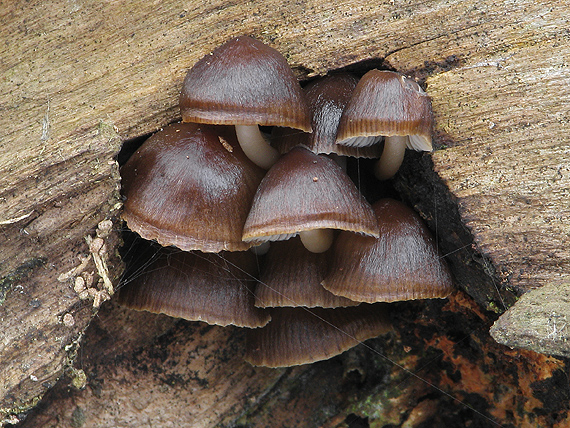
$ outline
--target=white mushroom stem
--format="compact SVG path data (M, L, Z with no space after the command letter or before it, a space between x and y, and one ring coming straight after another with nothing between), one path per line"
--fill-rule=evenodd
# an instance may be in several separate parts
M320 253L324 252L328 250L332 244L333 240L333 231L330 229L315 229L313 230L301 231L299 234L301 241L307 250L314 253Z
M236 134L239 143L246 156L253 162L260 167L267 170L276 162L279 156L278 151L269 145L269 144L262 134L257 125L236 125Z
M408 140L408 136L387 136L384 140L384 146L382 154L375 166L375 175L380 180L385 180L390 178L395 175L402 163L407 145Z

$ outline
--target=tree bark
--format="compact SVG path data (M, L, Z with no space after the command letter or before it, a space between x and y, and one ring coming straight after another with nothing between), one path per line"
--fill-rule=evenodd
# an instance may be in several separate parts
M440 333L450 342L423 335L409 324L425 313L437 313L430 302L408 321L394 320L401 330L393 340L392 352L411 346L416 357L440 349L441 374L432 383L452 395L459 382L450 367L466 368L464 356L455 353L460 343L476 341L478 350L496 346L486 332L496 317L526 291L568 281L570 153L566 129L570 120L568 6L563 0L551 2L429 1L339 2L307 1L197 2L56 2L6 2L2 4L0 84L0 314L2 325L0 353L0 414L4 423L19 421L66 372L82 387L77 357L85 329L123 272L118 254L121 206L117 157L122 141L145 135L179 118L178 94L185 71L204 55L234 35L250 34L283 53L301 80L342 68L363 71L372 67L394 68L419 80L433 99L436 152L410 156L394 183L400 194L422 214L432 229L461 289L487 312L481 312L460 293L448 302L457 318L481 319L474 327L455 328L450 321ZM540 409L550 398L559 418L565 418L565 361L522 352L519 358L505 348L493 348L494 362L486 361L483 352L474 364L493 364L496 370L511 363L520 368L519 378L505 387L514 394L530 394L537 404L533 408L502 403L500 412L489 394L498 375L477 377L486 388L466 386L461 397L479 394L485 403L466 400L474 408L493 408L480 413L504 424L523 420L530 413L548 423ZM277 372L234 368L251 381L250 402L231 394L220 411L214 404L202 426L239 423L237 415L261 415L279 400L289 403L288 409L302 408L295 398L301 380L326 380L327 364ZM137 389L138 368L126 363L116 370L87 364L89 389L69 393L55 408L60 426L95 426L109 414L82 416L74 402L97 395L97 369L109 379L120 379ZM318 420L340 427L348 415L374 422L386 416L378 408L373 412L353 404L366 397L379 404L381 392L371 381L387 370L380 364L365 390L351 401L345 395L355 384L343 384L343 367L329 380L347 388L340 397L326 396L331 414L319 413ZM164 348L169 362L188 350L176 342L185 329L142 317L165 328L149 329L149 342ZM145 362L155 358L138 338L127 350L108 349L96 362L106 363L114 351L125 357L138 351ZM405 354L390 359L412 371L426 360ZM536 375L529 367L546 359L549 368L541 373L534 387L519 387ZM422 385L405 390L420 405L425 384L413 377ZM160 421L164 427L185 411L183 406L173 406L173 412ZM204 327L191 326L188 340L195 340ZM216 344L233 339L208 331ZM415 406L406 413L408 420L423 410ZM112 232L105 232L103 220L112 221ZM123 409L111 406L106 411L117 415ZM129 323L114 319L117 330ZM437 393L441 404L452 398ZM92 341L103 334L94 327ZM508 328L519 329L520 319ZM342 359L328 364L347 365Z

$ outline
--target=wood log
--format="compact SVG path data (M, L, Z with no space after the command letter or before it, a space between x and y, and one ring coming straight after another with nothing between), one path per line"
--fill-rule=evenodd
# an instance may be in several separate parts
M569 122L568 23L569 6L562 0L542 4L525 0L500 4L475 0L451 2L435 0L419 4L405 0L374 2L273 1L188 3L172 0L159 3L137 2L55 2L5 2L0 7L2 18L0 132L0 314L3 325L0 352L0 413L4 422L17 422L74 362L86 327L122 273L118 253L120 222L119 178L116 158L123 141L147 134L179 118L176 98L186 69L225 40L240 34L252 35L282 52L301 80L343 68L362 72L371 67L393 68L419 79L432 98L436 123L436 152L424 156L410 155L394 185L423 216L437 234L441 249L450 263L458 285L482 307L500 313L527 290L568 280L570 157L565 130ZM97 225L108 219L115 225L109 234ZM91 246L99 230L106 247ZM526 361L538 361L540 357L524 353ZM291 376L303 377L303 369Z
M331 428L391 426L554 426L567 420L569 389L566 380L567 363L528 351L509 350L493 341L488 334L489 319L473 300L458 291L448 301L397 304L393 314L394 331L366 342L333 359L288 369L253 368L243 361L244 346L240 329L211 326L195 322L178 322L168 317L134 312L107 302L87 331L75 364L18 427L131 427L136 425L213 427L266 426L320 426Z
M489 332L497 342L513 347L528 349L550 355L555 355L566 358L570 357L569 328L570 312L570 284L565 283L561 284L549 284L523 295L518 302L501 316L495 323Z

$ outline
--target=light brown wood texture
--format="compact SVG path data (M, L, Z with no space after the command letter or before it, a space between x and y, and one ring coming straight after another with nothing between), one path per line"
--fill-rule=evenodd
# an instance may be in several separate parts
M568 18L570 7L564 0L541 2L442 1L291 1L211 2L67 1L37 2L3 2L0 6L0 246L1 333L0 358L0 410L3 420L12 421L38 401L74 359L81 335L96 310L91 299L82 300L74 290L75 268L82 263L78 256L90 257L82 272L94 275L96 288L100 276L84 237L94 236L97 223L107 218L115 221L119 212L117 154L123 140L147 134L179 118L178 93L185 72L198 59L229 38L241 34L250 34L282 52L302 80L359 62L358 71L370 66L392 67L422 81L433 100L438 150L430 155L410 156L405 171L412 173L397 180L401 194L417 208L437 234L459 284L482 306L500 311L524 291L568 278L570 159L568 137L570 87ZM116 284L122 264L114 255L119 237L112 233L107 242L111 280ZM429 191L421 193L423 177Z
M524 294L519 301L501 316L490 329L491 336L498 342L514 348L530 349L536 352L568 358L570 354L570 283L547 285Z

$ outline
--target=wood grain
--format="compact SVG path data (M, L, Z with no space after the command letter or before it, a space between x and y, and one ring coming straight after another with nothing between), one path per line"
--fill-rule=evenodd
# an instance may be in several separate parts
M317 0L294 1L208 2L72 1L37 1L1 3L0 58L0 289L4 297L0 310L3 327L0 344L0 413L9 421L36 403L73 360L79 339L96 310L74 292L72 276L64 283L56 279L80 264L79 256L89 256L85 237L94 235L97 223L105 219L116 221L120 206L116 157L123 140L147 134L179 118L177 102L179 88L187 68L226 39L241 34L250 34L282 52L301 79L349 66L361 71L371 66L393 67L421 80L433 99L438 150L429 156L409 156L407 170L412 174L398 179L403 194L437 231L442 249L447 253L459 285L484 307L501 311L523 292L568 278L570 158L568 134L570 88L568 19L570 8L566 1L536 2L442 1L325 2ZM120 260L109 259L114 281L121 275ZM430 192L416 192L421 177L428 177ZM63 314L74 314L74 326L63 325ZM108 241L111 257L119 239L115 234ZM85 271L96 271L92 261Z

